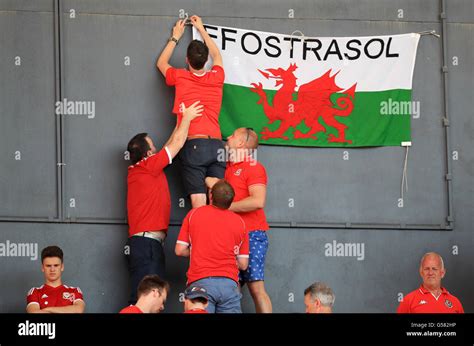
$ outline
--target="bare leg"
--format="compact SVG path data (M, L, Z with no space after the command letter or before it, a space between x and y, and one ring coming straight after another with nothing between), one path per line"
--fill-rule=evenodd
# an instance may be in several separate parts
M192 207L193 208L197 208L201 206L205 206L206 204L206 194L204 193L199 193L197 194L191 194L190 196Z
M247 284L255 305L257 313L272 313L272 304L270 298L266 292L264 285L264 281L254 281L252 282L248 282Z

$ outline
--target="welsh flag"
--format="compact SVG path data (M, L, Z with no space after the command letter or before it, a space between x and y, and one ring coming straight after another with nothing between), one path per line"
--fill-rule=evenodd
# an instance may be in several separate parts
M251 127L258 133L261 144L299 146L334 147L399 146L405 141L411 141L410 128L411 114L414 110L412 99L412 79L418 43L420 35L415 33L396 35L361 37L303 37L209 25L205 25L207 32L214 39L222 54L226 74L221 112L219 118L222 134L226 138L238 127ZM197 31L193 29L193 38L202 39Z

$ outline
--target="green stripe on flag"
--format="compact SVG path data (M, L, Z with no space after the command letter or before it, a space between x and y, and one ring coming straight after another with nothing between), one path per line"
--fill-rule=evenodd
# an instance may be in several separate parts
M337 121L348 126L345 139L352 140L352 144L346 143L328 143L328 134L338 135L335 128L327 126L319 117L319 122L326 128L326 132L320 132L316 134L318 139L299 138L293 139L293 128L288 129L285 135L289 137L289 141L278 138L262 139L260 133L264 127L268 127L272 132L281 125L279 120L268 126L268 119L264 113L262 105L256 104L260 97L247 87L225 84L224 86L222 107L219 120L223 137L226 138L231 135L236 128L243 127L251 127L259 134L260 144L299 146L336 147L385 146L400 146L401 141L411 141L410 126L411 113L407 112L400 114L381 114L382 102L392 102L391 104L402 102L411 102L411 90L402 89L368 92L355 92L354 109L348 117L335 117ZM268 101L271 105L276 91L266 90ZM300 131L306 132L310 129L302 121L297 127ZM335 104L336 99L343 94L333 94L331 100ZM294 98L297 99L296 92Z

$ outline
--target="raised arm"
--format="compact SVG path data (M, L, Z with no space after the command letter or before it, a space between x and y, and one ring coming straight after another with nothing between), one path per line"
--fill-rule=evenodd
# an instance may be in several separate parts
M213 66L223 66L222 56L217 46L213 40L209 35L205 29L203 25L202 20L199 16L194 15L190 18L193 25L199 32L205 43L209 49L209 54L213 60Z
M185 28L185 20L178 20L173 28L172 32L172 36L166 45L164 49L159 57L157 61L157 67L166 78L166 71L172 66L168 63L176 46L178 41L180 40L184 32ZM174 42L173 38L176 40Z
M183 117L181 123L173 132L170 138L165 145L168 149L172 158L174 158L183 146L187 138L189 127L192 120L201 115L202 110L203 112L203 106L199 105L200 101L197 101L187 108L184 109L183 113Z

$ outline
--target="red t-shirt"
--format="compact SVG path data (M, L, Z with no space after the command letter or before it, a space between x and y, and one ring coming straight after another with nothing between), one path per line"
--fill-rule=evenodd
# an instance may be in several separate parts
M441 289L442 291L439 297L437 298L430 292L421 285L419 289L413 291L405 296L403 300L400 304L397 310L397 313L464 313L463 307L458 299L452 295L443 287Z
M171 204L168 183L163 169L172 162L171 156L166 147L158 152L158 153L143 159L134 165L129 166L128 171L128 182L127 203L129 230L129 235L147 231L167 230L169 224Z
M222 137L218 120L222 102L223 88L225 76L222 66L213 66L212 69L199 76L185 69L178 69L171 67L166 71L166 84L170 86L175 86L175 97L173 111L178 117L178 125L181 123L182 117L180 110L181 103L188 107L198 100L204 106L202 116L195 119L191 122L189 129L188 136L195 135L206 135L217 138Z
M249 187L255 185L267 185L267 177L265 167L257 161L244 160L244 161L236 163L228 162L225 173L225 180L229 182L235 191L234 203L250 196L249 191ZM265 231L269 229L265 214L264 209L260 209L250 212L238 213L244 219L248 232L259 230L263 230Z
M79 300L83 300L83 296L82 292L79 287L73 287L62 285L55 287L45 284L39 287L34 287L29 290L27 297L27 306L31 304L38 304L42 310L47 307L61 307L73 305L75 301Z
M130 306L124 308L118 313L123 314L130 314L143 313L143 311L138 308L138 307L134 305L130 305Z
M238 280L238 269L236 257L249 257L249 240L243 219L238 215L228 210L222 210L212 205L208 205L193 209L187 214L183 222L178 238L177 243L185 245L191 245L190 264L187 274L188 284L203 278L214 276L227 277L237 282Z
M207 310L202 309L198 308L197 309L193 309L185 311L184 313L189 314L206 314L208 313Z

